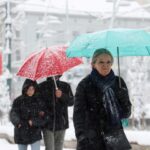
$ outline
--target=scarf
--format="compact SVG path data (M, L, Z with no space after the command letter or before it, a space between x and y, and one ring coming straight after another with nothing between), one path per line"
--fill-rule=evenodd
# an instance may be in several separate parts
M107 76L103 76L98 73L96 69L93 69L90 75L90 76L92 80L92 81L97 88L101 91L102 91L103 94L102 99L103 106L107 115L107 117L109 124L114 126L119 124L120 122L120 114L119 105L113 89L112 87L114 86L116 77L115 76L114 72L111 70L109 74Z

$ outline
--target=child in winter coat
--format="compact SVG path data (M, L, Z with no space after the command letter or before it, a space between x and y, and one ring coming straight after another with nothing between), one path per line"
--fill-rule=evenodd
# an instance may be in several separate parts
M34 150L40 150L40 141L42 137L41 134L41 128L44 124L44 105L38 92L38 89L36 81L33 81L29 79L26 79L23 85L22 91L22 95L16 98L13 102L13 104L10 113L10 120L14 126L15 127L14 132L14 137L15 143L19 144L18 145L18 149L21 150L27 150L28 145L31 145L31 149Z

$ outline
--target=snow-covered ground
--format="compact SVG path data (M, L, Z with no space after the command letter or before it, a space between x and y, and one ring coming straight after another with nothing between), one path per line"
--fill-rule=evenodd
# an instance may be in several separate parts
M2 139L0 139L0 147L5 149L6 150L17 150L17 148L18 148L16 144L9 144L6 140ZM43 146L41 146L41 150L45 150L45 147ZM29 145L28 150L31 150L30 146ZM66 150L74 150L72 149L63 149Z
M6 133L8 135L13 136L13 129L14 129L12 124L10 122L4 125L0 125L0 134L3 133L1 134ZM1 139L0 137L0 146L1 148L5 148L5 150L17 150L18 146L17 148L17 144L11 144L4 139ZM70 140L75 138L73 138L74 136L74 130L73 132L72 127L70 127L70 128L67 132L66 136L66 140ZM41 150L44 150L45 148L45 147L41 145ZM31 148L32 147L28 146L28 150L31 150ZM72 149L68 149L64 148L64 150L74 150ZM70 133L71 135L71 136L69 135Z
M137 143L141 145L150 145L150 131L146 130L139 130L133 129L135 130L129 130L125 129L125 134L126 132L127 137L131 143L132 142ZM5 133L11 136L13 136L13 126L10 122L4 125L0 125L0 133ZM70 126L66 133L65 140L75 140L75 137L73 123L71 119L70 120ZM11 144L6 141L7 140L1 139L0 140L0 146L4 148L6 149L4 150L15 150L17 149L17 145L15 144ZM44 150L44 146L41 146L41 150ZM72 150L70 149L63 149L66 150ZM30 150L30 145L28 149Z
M125 130L125 132L129 141L133 143L138 143L140 145L148 145L146 146L150 145L150 131L144 130L139 130L141 131L137 130Z

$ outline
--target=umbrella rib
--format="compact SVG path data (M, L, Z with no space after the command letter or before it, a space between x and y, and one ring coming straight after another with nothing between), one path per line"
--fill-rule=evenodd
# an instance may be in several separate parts
M20 68L17 74L19 76L21 76L29 78L32 80L34 80L34 77L32 76L33 77L24 75L20 72L22 72L22 68L25 66L27 66L25 65L29 62L28 61L33 59L37 53L38 52L34 53L28 58L26 59L25 60L23 64Z
M42 51L38 53L41 53L38 58L37 60L36 67L34 74L35 81L37 78L36 74L40 61L38 60L42 59L43 54L44 56L44 51Z
M146 48L148 52L149 56L150 55L150 51L146 45Z
M51 52L53 53L56 60L62 59L61 58L57 59L59 58L54 55L57 55L57 52ZM60 61L57 61L58 65L61 70L61 75L62 73L62 71ZM58 73L58 75L59 75L59 74Z

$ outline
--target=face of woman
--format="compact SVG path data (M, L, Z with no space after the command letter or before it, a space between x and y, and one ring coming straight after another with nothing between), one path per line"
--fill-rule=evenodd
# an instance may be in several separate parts
M35 88L32 86L30 86L27 91L27 95L31 97L32 96L33 96L35 92Z
M98 56L95 64L93 64L93 67L103 76L105 76L109 74L111 70L112 64L112 59L110 55L106 54L101 54L103 55Z

